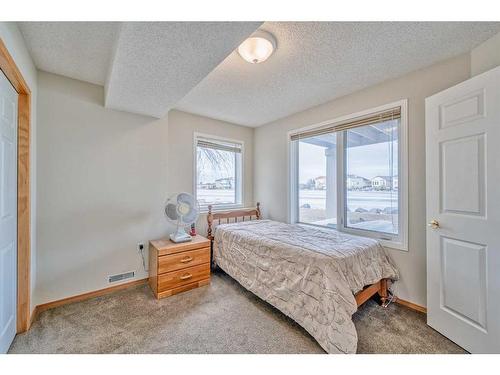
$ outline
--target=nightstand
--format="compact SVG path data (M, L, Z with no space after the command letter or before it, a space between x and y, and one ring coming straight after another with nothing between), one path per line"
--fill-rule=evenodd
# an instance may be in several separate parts
M149 284L154 294L157 299L170 296L179 293L202 286L210 284L210 241L202 236L196 235L191 242L175 243L167 239L154 240L149 242Z

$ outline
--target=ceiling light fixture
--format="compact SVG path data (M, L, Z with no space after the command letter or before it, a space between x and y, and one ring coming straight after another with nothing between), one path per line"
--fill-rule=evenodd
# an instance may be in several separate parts
M238 52L242 58L248 62L253 64L257 64L265 61L269 58L276 48L276 41L274 37L269 33L262 30L257 30L254 34L243 42L238 48Z

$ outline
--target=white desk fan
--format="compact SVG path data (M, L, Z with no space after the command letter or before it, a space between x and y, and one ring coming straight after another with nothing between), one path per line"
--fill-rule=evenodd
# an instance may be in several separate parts
M196 221L199 215L199 205L196 199L190 193L179 193L171 196L167 201L164 208L164 212L167 219L177 225L176 232L171 234L170 238L173 242L177 243L191 241L192 239L190 235L183 229L186 226L190 225Z

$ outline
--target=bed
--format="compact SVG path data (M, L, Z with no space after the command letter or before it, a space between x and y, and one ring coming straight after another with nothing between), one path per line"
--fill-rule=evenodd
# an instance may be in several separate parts
M210 206L207 217L208 237L212 242L213 262L244 287L294 320L310 333L327 353L355 353L357 348L357 335L352 316L360 305L378 292L383 303L387 297L387 280L398 280L398 272L391 262L384 249L376 240L350 235L333 230L261 219L260 203L255 209L214 213Z

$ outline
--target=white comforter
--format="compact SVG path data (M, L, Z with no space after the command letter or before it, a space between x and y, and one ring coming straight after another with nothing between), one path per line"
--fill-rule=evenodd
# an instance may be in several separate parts
M243 286L293 319L309 332L328 353L355 353L357 346L357 334L352 319L352 314L358 309L354 295L366 285L374 283L383 278L398 279L398 273L381 245L375 240L340 233L334 230L287 224L266 220L219 225L215 233L214 248L214 260L223 270L235 279Z

